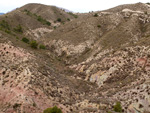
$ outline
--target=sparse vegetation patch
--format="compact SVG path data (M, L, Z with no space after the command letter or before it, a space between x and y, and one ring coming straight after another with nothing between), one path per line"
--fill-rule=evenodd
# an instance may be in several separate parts
M14 27L14 31L19 33L23 33L23 29L21 25L19 24L15 29Z
M122 110L121 103L119 102L117 102L115 106L114 104L114 111L117 112L122 112Z
M34 13L34 14L29 11L26 9L23 11L28 15L36 19L43 24L46 25L50 26L52 24L50 22L40 16L38 16L38 15Z
M3 20L1 21L0 22L0 30L4 31L6 33L11 34L10 26L7 21Z
M71 19L67 18L68 21L71 21L69 20Z
M47 108L46 111L45 109L43 113L62 113L61 109L56 106L55 106L51 108Z
M22 105L17 103L16 103L13 105L13 109L16 109Z
M102 28L101 27L100 23L99 25L97 25L98 28Z
M22 37L22 41L26 43L29 43L29 38L28 40L25 36L23 39Z
M38 44L35 40L30 42L30 46L35 49L37 49L38 45Z
M60 22L61 22L61 18L58 18L57 21Z
M98 17L98 14L96 13L95 12L94 17Z
M42 44L38 47L41 49L46 49L45 45L42 45Z
M44 20L41 16L37 16L37 20L46 25L50 26L52 24L50 22L45 19Z
M10 30L10 27L7 21L3 20L1 21L0 22L0 27L1 29L5 29Z

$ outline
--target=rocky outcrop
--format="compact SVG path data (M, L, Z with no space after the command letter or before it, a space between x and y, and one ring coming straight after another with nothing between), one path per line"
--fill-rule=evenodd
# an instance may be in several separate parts
M14 112L30 112L35 113L43 111L45 108L53 106L54 104L57 105L57 102L50 100L49 101L50 96L48 96L44 93L47 87L44 88L44 84L47 84L49 87L55 89L50 83L46 82L47 78L42 73L38 71L37 63L33 63L36 58L34 55L28 52L21 48L13 46L10 42L8 43L0 43L0 59L1 63L0 68L0 105L1 103L0 111L3 112L7 113ZM64 112L68 110L64 107L65 106L60 104L59 106L64 109ZM41 78L40 78L40 82L38 77L43 77Z
M38 28L34 30L28 30L25 34L28 36L33 36L35 40L43 40L41 38L43 37L45 33L49 33L53 31L52 29L44 28Z
M112 95L110 90L110 93L108 88L107 91L103 94L107 95L108 94L113 96L109 98L115 101L121 101L125 111L128 110L129 113L132 111L139 111L142 113L145 111L149 111L149 97L150 99L149 90L149 82L150 77L148 73L149 73L149 53L150 51L148 47L142 47L138 46L133 48L129 47L122 50L116 52L112 55L111 50L110 53L106 52L106 54L100 54L102 53L97 54L97 56L89 58L92 60L87 60L87 61L77 65L70 66L70 68L77 70L80 73L84 73L85 77L85 80L95 83L97 83L99 87L103 88L107 88L107 86L111 85L111 89L113 84L114 84L114 90L116 94L114 96L113 92ZM137 107L141 105L144 107ZM121 87L121 91L119 91L120 89Z

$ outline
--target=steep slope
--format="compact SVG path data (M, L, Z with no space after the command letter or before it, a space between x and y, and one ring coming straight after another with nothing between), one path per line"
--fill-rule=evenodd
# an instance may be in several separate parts
M20 10L24 10L26 9L33 13L34 15L34 13L41 16L46 19L52 21L57 21L58 18L61 18L63 22L68 21L67 19L73 19L74 17L68 13L67 13L63 10L54 6L50 6L39 4L28 4L20 8Z
M132 45L136 43L142 38L145 33L143 33L149 30L143 31L147 28L144 26L148 26L149 19L149 15L145 14L143 12L128 10L120 10L122 11L116 13L110 12L97 12L98 18L93 15L89 14L89 16L85 15L86 19L84 18L80 18L68 23L64 26L60 26L59 28L52 32L45 35L45 39L43 39L46 44L53 48L57 48L55 52L59 55L60 55L65 52L68 56L72 56L76 55L79 59L78 55L82 55L82 53L89 52L87 53L97 54L94 52L99 51L105 49L111 48L116 49L114 48L119 48L124 45L125 46ZM96 48L100 48L99 49L95 51ZM133 7L135 6L134 4Z
M40 4L28 4L11 12L4 15L1 15L0 22L1 26L0 26L2 30L9 34L18 36L19 37L24 36L37 40L42 37L45 33L53 31L57 27L64 24L64 23L69 21L73 19L75 19L74 14L72 13L65 12L65 11L54 6L48 6ZM22 35L17 35L20 34Z
M150 23L149 14L144 12L149 10L149 6L146 4L139 3L137 4L119 6L106 12L96 12L98 16L95 17L94 15L88 16L86 15L87 18L82 20L81 18L73 21L60 28L53 32L45 36L46 38L45 44L49 46L51 51L52 51L62 58L68 67L83 75L72 75L77 77L86 81L90 81L97 84L100 88L97 93L88 96L92 98L91 102L92 101L97 101L103 105L109 107L105 104L107 99L108 105L112 106L115 101L120 101L124 107L124 112L134 112L138 111L142 113L150 111L149 104L149 90L150 86L149 81L149 40L149 27ZM104 102L100 102L101 98L97 99L96 95L99 95L100 91L103 98L106 99ZM87 108L86 104L83 108ZM95 97L91 96L94 95Z
M5 113L16 112L25 112L40 113L45 109L56 105L60 107L64 113L69 112L77 109L76 105L80 100L84 99L84 93L94 90L93 86L96 86L90 82L86 82L82 80L77 80L71 77L67 74L68 72L63 73L64 69L62 64L57 60L53 54L46 50L37 50L27 47L20 41L15 42L15 41L5 36L2 32L0 40L0 59L1 63L0 68L0 77L1 75L0 82L0 111Z

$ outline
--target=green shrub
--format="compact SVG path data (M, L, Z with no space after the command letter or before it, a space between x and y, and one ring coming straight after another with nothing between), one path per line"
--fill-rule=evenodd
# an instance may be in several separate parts
M38 47L41 49L46 49L45 45L42 45L42 44Z
M38 16L37 19L38 21L42 22L43 20L41 16Z
M71 21L69 20L71 19L67 18L68 21Z
M74 18L78 18L78 16L76 15L74 15Z
M40 16L38 16L36 15L37 20L44 24L45 24L49 26L51 25L51 23L45 19L44 19Z
M25 11L27 15L32 16L32 13L26 9L24 9L24 13Z
M46 21L46 24L49 26L52 24L48 21Z
M33 14L28 10L24 10L28 16L33 16Z
M113 113L109 111L108 111L108 113Z
M54 26L54 29L56 29L56 26Z
M14 31L21 33L23 33L23 30L21 25L19 24L15 29L14 27Z
M117 102L115 106L114 104L114 111L117 112L122 112L122 110L121 103L119 102Z
M3 20L1 21L0 22L0 30L2 30L7 33L10 34L11 34L10 27L7 21Z
M46 25L50 26L52 24L50 22L40 16L39 16L35 13L31 13L31 12L25 9L24 12L26 12L26 14L36 19L43 24Z
M23 39L22 37L22 41L26 43L29 43L29 38L28 40L25 36Z
M34 40L35 41L31 41L30 46L35 49L37 49L38 43Z
M61 109L60 109L56 106L52 107L54 108L47 108L46 111L45 109L43 113L62 113Z
M96 13L95 12L94 17L98 17L98 14Z
M24 12L28 12L28 10L26 9L24 9Z
M38 16L37 19L38 21L42 22L43 20L41 16Z
M97 25L98 28L101 28L101 25Z
M58 18L57 21L60 22L61 22L61 18Z
M10 28L8 22L4 20L0 21L0 27L5 29L10 30Z
M34 101L33 106L36 107L36 103Z
M11 31L6 29L5 32L9 34L11 34Z
M17 103L16 103L13 105L13 109L16 109L22 105Z

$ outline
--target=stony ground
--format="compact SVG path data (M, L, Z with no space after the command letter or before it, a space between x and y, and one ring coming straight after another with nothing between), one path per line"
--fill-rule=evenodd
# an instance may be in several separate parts
M107 113L110 111L114 113L113 107L117 101L121 103L124 113L150 113L150 49L149 42L150 34L149 29L150 15L148 11L150 6L146 4L140 3L136 4L120 6L103 12L98 12L83 14L78 14L79 18L66 23L63 25L60 23L51 23L53 24L57 24L58 29L53 29L50 27L45 27L40 25L33 29L26 29L22 36L31 36L30 38L42 43L46 46L46 50L32 49L31 47L15 37L0 31L0 113L40 113L45 109L56 105L62 109L63 113ZM97 13L97 18L93 15Z

